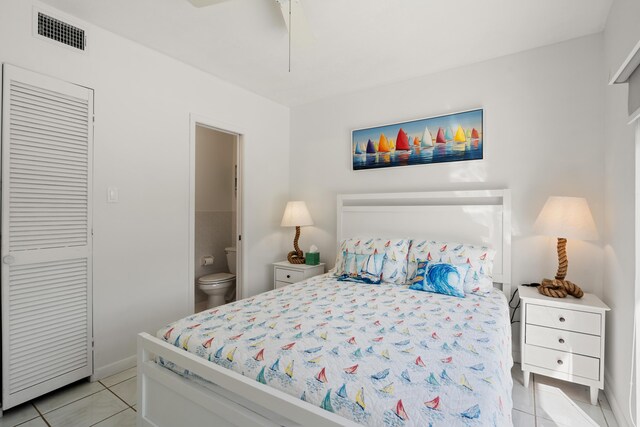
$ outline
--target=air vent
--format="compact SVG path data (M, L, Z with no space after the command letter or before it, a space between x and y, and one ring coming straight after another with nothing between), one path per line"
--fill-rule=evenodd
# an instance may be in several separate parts
M66 45L79 50L84 51L86 47L86 35L84 30L65 22L45 14L41 12L37 12L37 34L43 37Z

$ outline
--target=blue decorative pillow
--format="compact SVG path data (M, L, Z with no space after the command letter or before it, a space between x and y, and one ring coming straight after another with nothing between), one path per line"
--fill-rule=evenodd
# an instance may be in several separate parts
M470 266L466 264L457 265L446 263L437 263L426 261L418 261L418 266L415 279L409 289L437 293L459 297L464 297L464 279Z
M469 268L464 279L465 284L464 288L465 294L473 293L478 294L485 294L491 292L493 288L493 262L496 255L496 251L485 246L479 246L468 244L461 244L449 242L425 241L414 241L409 252L407 280L411 283L416 274L417 264L418 260L425 260L433 262L442 262L456 265L468 263Z
M379 284L381 280L382 271L385 254L373 253L375 254L358 254L346 251L343 255L344 262L342 270L343 274L337 279L343 281L350 281L373 284Z

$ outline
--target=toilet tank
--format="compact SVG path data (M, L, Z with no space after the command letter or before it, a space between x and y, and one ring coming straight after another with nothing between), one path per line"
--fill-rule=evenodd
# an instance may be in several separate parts
M230 273L235 274L236 274L236 248L234 247L227 247L225 249L227 261L227 263Z

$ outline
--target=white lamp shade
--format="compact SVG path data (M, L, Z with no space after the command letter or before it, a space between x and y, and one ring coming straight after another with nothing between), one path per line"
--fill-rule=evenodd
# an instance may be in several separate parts
M598 240L598 233L593 218L586 199L577 197L549 197L535 223L534 228L537 233L554 237L583 240Z
M281 222L281 226L285 227L300 226L308 226L313 225L313 221L306 205L305 201L291 201L287 203L283 217Z

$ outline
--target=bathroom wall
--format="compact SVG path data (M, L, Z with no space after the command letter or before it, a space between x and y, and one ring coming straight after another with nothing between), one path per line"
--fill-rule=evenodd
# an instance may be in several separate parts
M196 128L195 219L195 278L208 274L229 271L226 260L225 248L233 245L233 225L235 220L234 170L236 154L236 136L199 126ZM206 295L194 286L196 305L206 300ZM214 255L214 264L206 266L202 266L202 258L208 255Z

